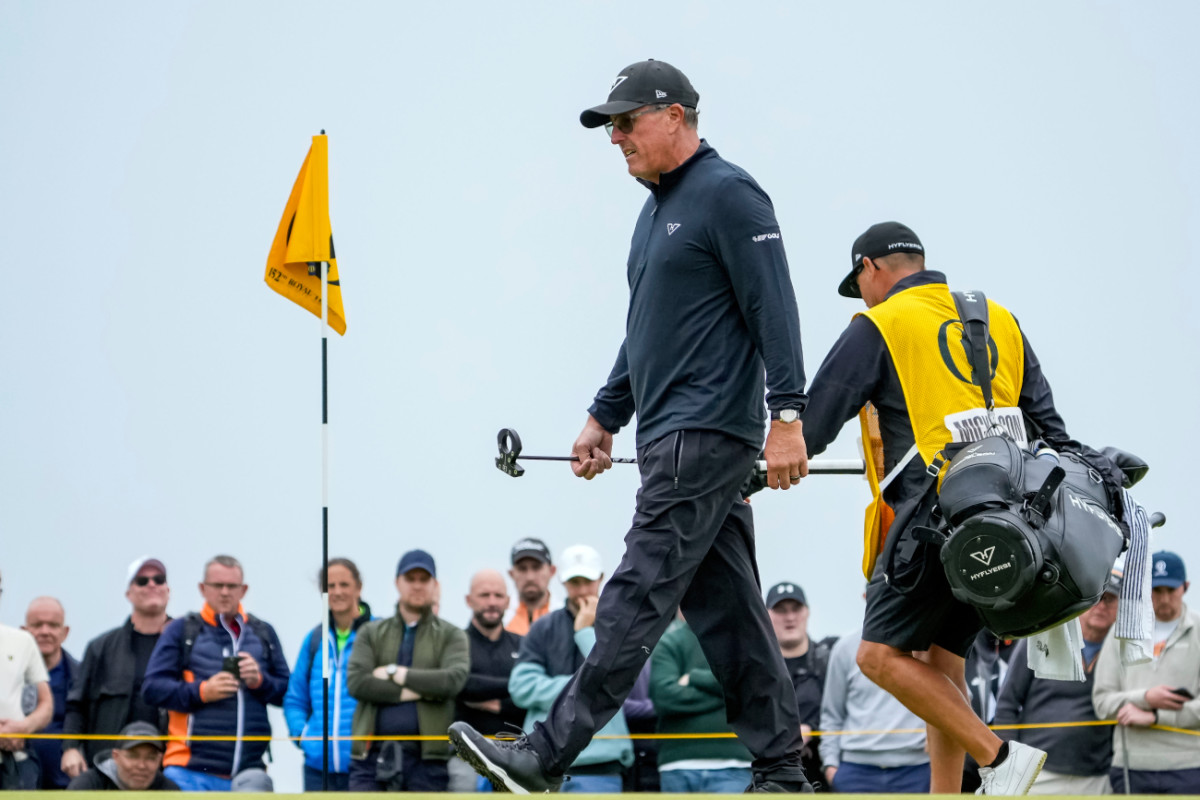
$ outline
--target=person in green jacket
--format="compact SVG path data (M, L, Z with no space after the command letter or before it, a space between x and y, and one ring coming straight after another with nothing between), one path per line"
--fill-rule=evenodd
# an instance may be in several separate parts
M398 563L396 582L399 598L394 616L370 622L360 629L348 666L347 687L358 702L352 722L353 736L395 736L394 741L353 741L349 779L350 791L446 791L448 780L449 743L445 741L415 741L404 737L443 736L454 717L454 700L465 684L469 673L469 646L465 631L432 613L438 593L434 558L422 549L406 552Z
M733 733L727 721L724 695L695 634L681 616L664 633L651 657L650 696L658 716L658 732L664 734ZM736 738L707 738L703 739L668 739L661 741L658 756L661 788L664 793L741 793L750 782L752 755Z

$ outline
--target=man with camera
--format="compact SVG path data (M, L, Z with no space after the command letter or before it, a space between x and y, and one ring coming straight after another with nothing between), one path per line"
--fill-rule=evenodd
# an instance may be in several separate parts
M229 741L198 741L191 739L170 742L163 760L165 775L186 791L271 791L272 784L262 759L268 742L246 739L271 735L266 706L283 704L290 671L274 628L243 610L241 602L248 590L240 563L231 556L218 555L206 564L200 590L205 602L201 613L191 613L167 625L152 653L142 687L145 702L168 709L170 733L192 737L209 736L229 737Z
M862 642L856 657L861 671L928 723L932 792L960 792L965 751L981 763L982 794L1025 794L1041 769L1046 753L1018 742L1004 743L975 715L966 699L963 659L982 624L975 609L954 599L934 546L917 538L916 529L928 525L937 493L932 466L947 443L977 440L985 404L963 345L958 313L944 274L925 269L925 250L915 232L898 222L872 225L852 246L852 269L839 286L841 296L863 299L868 309L854 318L830 351L810 387L810 402L802 417L809 457L822 453L851 417L861 416L874 500L868 518L864 572L870 580ZM1033 422L1041 439L1070 448L1071 443L1037 359L1012 315L996 302L987 303L995 405L1001 421ZM871 444L873 425L882 444L881 454Z

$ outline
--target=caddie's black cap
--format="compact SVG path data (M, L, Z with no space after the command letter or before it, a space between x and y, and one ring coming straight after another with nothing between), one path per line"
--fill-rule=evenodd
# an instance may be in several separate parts
M606 102L582 112L579 119L585 128L598 128L609 121L611 116L628 112L647 105L678 103L685 107L696 109L700 97L682 71L665 62L651 59L630 65L621 71L612 85Z
M765 604L768 609L772 609L780 602L784 600L793 600L803 605L807 605L805 594L800 586L792 582L786 581L774 585L767 593Z
M862 267L864 257L873 259L900 252L924 254L924 248L916 234L907 226L895 221L874 224L856 239L852 248L852 269L841 282L838 288L839 295L852 298L862 298L856 280L857 273Z

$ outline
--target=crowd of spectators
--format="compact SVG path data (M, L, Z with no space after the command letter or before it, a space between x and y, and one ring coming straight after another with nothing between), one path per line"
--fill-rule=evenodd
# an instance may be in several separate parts
M599 553L585 544L568 547L555 559L543 541L527 537L513 545L508 575L519 601L510 615L509 581L496 569L474 574L464 600L472 615L464 631L438 615L441 593L434 556L420 549L402 554L397 567L395 608L377 617L363 599L359 569L350 559L334 558L317 574L330 611L327 627L317 623L304 637L291 666L273 626L245 611L246 575L237 558L216 555L203 566L202 609L169 619L167 568L159 558L136 559L126 575L130 615L121 625L90 640L80 661L62 648L69 632L62 605L51 596L33 599L20 629L0 624L0 786L6 789L270 791L268 706L281 706L292 741L304 752L304 790L490 792L490 786L454 754L444 735L451 721L464 720L488 736L531 730L592 650L597 603L606 572ZM1126 667L1112 635L1118 605L1119 571L1101 601L1082 615L1084 682L1038 679L1026 664L1026 642L999 642L984 631L968 660L968 690L977 713L1008 739L1033 744L1049 754L1034 794L1200 793L1200 741L1186 732L1200 730L1200 615L1186 608L1187 570L1178 555L1163 551L1153 555L1154 660ZM661 791L675 793L741 793L751 781L750 752L730 732L723 693L706 654L681 613L659 642L625 705L573 763L563 792ZM931 775L921 720L863 675L854 660L862 632L821 639L809 637L809 602L799 583L784 581L770 588L764 598L783 660L793 680L805 743L805 767L821 792L928 792ZM552 609L550 587L559 580L567 601ZM659 741L629 734L663 733Z

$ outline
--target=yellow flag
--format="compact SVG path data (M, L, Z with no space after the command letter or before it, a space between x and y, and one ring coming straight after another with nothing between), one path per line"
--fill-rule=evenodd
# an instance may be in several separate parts
M346 325L329 215L328 180L328 148L327 135L313 136L312 144L293 187L269 253L264 280L272 290L321 317L321 282L319 262L328 261L328 324L344 336ZM317 265L310 270L310 261Z

